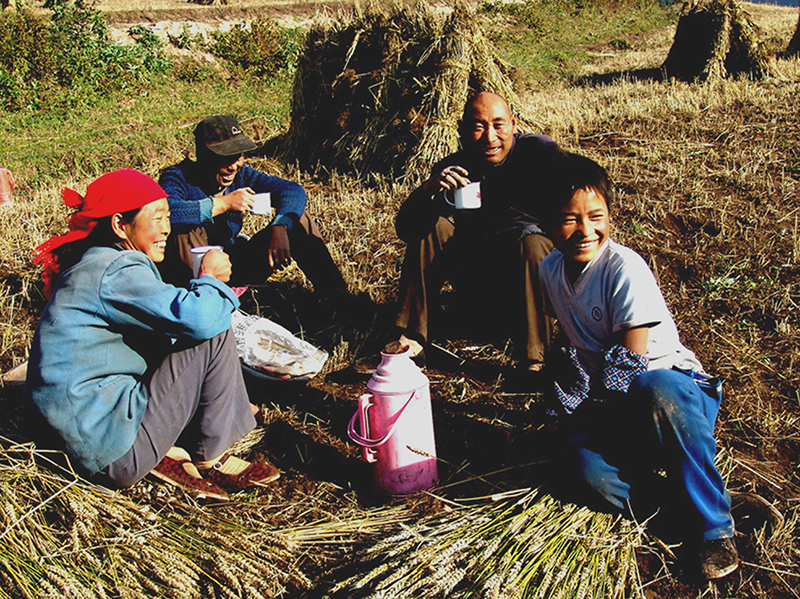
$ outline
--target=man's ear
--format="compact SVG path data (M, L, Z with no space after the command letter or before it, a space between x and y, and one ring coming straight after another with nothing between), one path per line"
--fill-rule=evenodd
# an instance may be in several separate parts
M516 114L512 114L511 116L511 120L512 132L516 134L517 129L517 125L518 123Z
M124 227L125 222L121 213L116 213L111 216L111 228L114 233L118 237L123 240L127 240L128 237Z

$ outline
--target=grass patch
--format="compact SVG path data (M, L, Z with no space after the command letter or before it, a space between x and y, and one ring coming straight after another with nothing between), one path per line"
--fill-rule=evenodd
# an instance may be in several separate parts
M288 120L288 107L291 85L287 79L263 81L256 79L233 84L224 79L199 85L193 82L162 79L132 93L115 93L99 100L92 106L83 106L68 110L7 113L0 126L0 134L6 139L4 165L15 173L22 184L38 188L56 179L72 178L76 179L89 178L116 168L135 167L154 175L186 151L193 148L192 132L194 125L207 115L224 111L240 116L248 130L257 140L274 134L284 128Z
M487 32L501 56L517 68L518 85L532 87L559 79L575 77L589 60L589 48L594 47L609 52L631 48L631 37L674 24L677 20L677 8L648 0L619 1L547 0L526 0L520 3L500 1L485 2L479 11L495 20L506 20L506 27L486 26Z

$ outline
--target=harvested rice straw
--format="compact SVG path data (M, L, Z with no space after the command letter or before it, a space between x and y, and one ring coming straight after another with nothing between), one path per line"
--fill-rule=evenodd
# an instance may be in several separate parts
M428 115L419 144L409 160L405 178L408 182L415 182L428 175L434 162L453 152L458 148L459 140L457 125L467 99L472 62L472 48L469 42L470 38L464 34L466 25L474 27L474 23L465 24L466 14L463 10L455 10L448 18L443 28L443 35L438 44L438 53L442 58L439 63L438 72L421 112Z
M684 5L676 31L674 41L663 67L669 75L687 80L699 79L703 80L718 79L733 75L745 74L752 77L761 78L777 74L772 61L759 43L755 27L749 15L736 0L692 0Z
M364 554L376 568L341 582L331 590L333 595L352 597L485 597L585 597L622 598L627 593L639 594L635 549L640 544L641 530L620 519L572 505L565 505L534 490L517 501L502 501L461 508L430 516L414 524L403 526L416 534L391 535L398 547L390 547L385 541L377 543L384 551L365 550Z
M247 527L219 516L220 510L205 510L182 502L165 504L160 513L136 504L124 496L86 483L72 474L67 478L41 470L34 459L45 459L45 454L27 446L16 446L11 450L0 447L0 488L4 489L0 510L0 598L38 597L44 594L81 598L164 596L191 599L210 596L274 597L294 589L300 591L313 585L301 568L300 546L333 541L352 542L366 533L378 531L408 516L396 508L380 510L340 523L320 523L313 527L279 531L268 528L268 522L253 523Z

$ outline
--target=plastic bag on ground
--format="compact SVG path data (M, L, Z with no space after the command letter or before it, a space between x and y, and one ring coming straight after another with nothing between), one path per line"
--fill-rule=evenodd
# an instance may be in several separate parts
M328 357L328 353L293 335L285 328L265 318L237 311L232 314L232 326L237 345L238 354L243 363L259 373L282 379L310 379L322 369Z

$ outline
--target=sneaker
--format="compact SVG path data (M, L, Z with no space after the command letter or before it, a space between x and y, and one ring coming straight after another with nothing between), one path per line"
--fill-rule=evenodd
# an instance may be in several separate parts
M218 485L201 477L190 459L175 459L165 456L148 474L161 481L178 487L200 499L223 501L229 501L228 493Z
M717 539L703 541L701 546L699 558L701 571L704 576L707 580L718 579L728 575L737 569L739 562L735 543L732 537Z
M731 492L731 514L734 520L736 531L745 534L750 534L764 527L767 536L771 536L777 532L783 527L784 519L781 513L771 504L758 494L746 492Z

